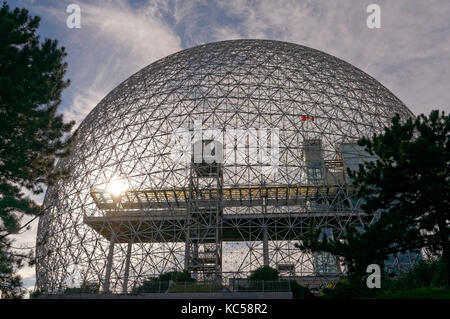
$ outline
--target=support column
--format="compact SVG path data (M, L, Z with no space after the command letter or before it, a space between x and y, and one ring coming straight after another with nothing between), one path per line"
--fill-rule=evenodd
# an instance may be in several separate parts
M269 266L269 256L268 237L268 232L267 227L266 220L264 217L263 234L263 265L265 266ZM265 198L263 198L263 213L264 215L267 214L267 199Z
M263 265L265 266L269 266L269 253L268 240L268 236L267 225L264 225L263 228Z
M190 258L193 258L190 254L191 240L191 233L190 235L191 227L191 213L192 209L191 205L193 197L192 191L193 187L192 170L193 170L192 165L193 167L192 162L189 168L189 197L187 201L187 213L185 223L185 227L184 229L186 238L185 239L185 261L184 259L185 265L184 270L188 272L190 271Z
M123 284L122 291L125 295L127 292L129 275L130 262L132 249L132 242L129 242L128 244L127 251L125 269L124 279Z
M188 271L189 269L189 257L190 259L189 250L188 239L186 239L185 250L184 268L184 271Z
M113 233L112 233L110 241L109 251L108 253L106 269L105 278L103 286L103 291L106 292L110 292L110 280L112 267L113 261L113 257L115 241L115 237Z

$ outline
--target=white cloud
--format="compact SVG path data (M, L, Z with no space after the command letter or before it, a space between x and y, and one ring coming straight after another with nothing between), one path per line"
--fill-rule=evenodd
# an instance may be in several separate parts
M98 87L94 87L92 88L87 88L82 91L78 90L74 95L72 103L70 107L64 110L64 115L66 119L72 120L76 120L77 127L89 112L106 94L106 88Z
M263 38L288 41L312 47L336 56L362 69L377 79L401 99L417 114L423 112L427 113L434 108L450 110L450 92L447 87L450 80L450 3L446 0L431 0L426 2L418 0L377 1L381 8L382 29L368 29L366 25L367 14L366 7L374 1L368 0L361 1L347 0L334 1L322 0L230 0L221 2L212 10L204 9L204 1L189 1L188 5L178 1L176 21L186 29L184 37L190 38L193 45L199 41L204 42L241 38Z
M86 1L80 2L82 10L82 28L78 31L69 30L65 33L70 44L69 53L78 55L69 67L75 89L72 103L66 112L67 116L80 121L102 97L121 81L150 62L186 47L219 40L243 38L264 38L288 41L312 47L336 56L360 68L376 78L407 104L415 113L428 112L433 108L449 109L450 92L447 88L450 78L450 19L450 5L447 0L432 0L425 2L419 0L377 1L381 8L382 29L370 29L366 27L367 5L373 2L369 0L358 1L350 0L333 1L321 0L239 0L219 1L197 0L188 1L178 0L167 1L159 0L147 0L132 8L126 0L110 0L93 4ZM60 10L51 9L54 17L65 19Z
M71 105L65 108L64 112L67 118L76 120L78 125L101 99L118 84L143 67L158 59L162 58L181 49L180 39L170 27L163 20L159 6L163 6L162 2L148 1L135 8L131 7L126 0L94 2L78 1L81 8L82 25L81 29L67 29L65 33L68 50L70 56L69 75L72 81L71 89L73 93ZM44 8L47 12L64 23L67 16L61 14L61 9L51 8Z

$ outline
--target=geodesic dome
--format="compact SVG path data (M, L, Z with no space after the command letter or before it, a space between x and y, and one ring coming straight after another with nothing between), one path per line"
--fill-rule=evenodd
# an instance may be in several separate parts
M345 169L356 163L345 153L360 137L380 133L397 112L404 119L413 115L404 104L376 80L348 63L322 52L296 44L262 40L235 40L208 44L181 51L151 64L130 77L111 92L94 108L78 128L71 155L59 162L58 166L70 169L70 178L59 182L48 190L44 201L45 213L40 219L37 240L37 287L48 292L63 290L67 285L89 282L107 283L112 291L129 291L146 279L170 271L186 269L187 213L192 204L181 204L192 200L192 195L212 199L220 198L220 232L216 250L221 248L220 271L224 276L245 276L260 265L267 264L296 276L317 275L319 257L303 253L293 246L307 229L311 218L337 236L348 223L365 222L357 200L348 193ZM219 139L226 150L235 151L223 159L219 184L204 184L202 190L220 190L220 196L192 191L192 166L190 162L177 160L182 155L175 132L191 132L194 121L200 121L203 129L220 131ZM255 132L259 138L264 131L271 151L277 145L275 170L267 171L269 164L251 157L252 144L248 137ZM122 183L121 198L118 203L107 190L117 179ZM227 139L228 131L250 133ZM254 147L259 150L262 142L257 142Z

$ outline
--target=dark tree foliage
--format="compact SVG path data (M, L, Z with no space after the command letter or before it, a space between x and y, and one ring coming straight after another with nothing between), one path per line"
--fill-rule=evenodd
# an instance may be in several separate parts
M294 280L290 280L290 288L294 299L316 299L317 297L306 287L301 285Z
M84 283L79 287L69 287L65 289L64 294L98 294L100 290L100 285L97 283ZM39 292L37 292L32 296L35 298L39 297Z
M169 281L178 282L194 282L195 280L191 278L190 274L186 271L181 272L173 271L174 272L169 272L162 274L155 278L150 278L146 280L139 286L133 289L133 293L158 293L168 290L170 285Z
M4 2L0 8L0 289L5 297L19 297L21 281L17 273L27 255L14 254L11 250L11 240L6 237L12 234L16 234L25 227L20 221L23 215L39 215L40 207L24 195L24 189L35 195L42 193L44 185L49 185L66 172L59 172L54 168L57 158L68 155L70 139L64 139L66 133L69 133L74 123L64 123L63 116L56 113L61 101L61 92L70 84L64 78L68 66L64 61L66 54L64 47L59 48L56 40L45 39L42 43L36 34L41 18L29 16L27 9L12 9Z
M279 271L276 269L272 268L268 266L264 266L252 271L248 279L254 281L275 281L279 279Z
M432 111L428 117L423 115L402 123L397 115L392 121L392 126L385 129L383 134L361 139L358 144L365 147L370 154L377 156L377 161L364 163L356 172L349 172L350 177L354 178L354 185L358 191L358 196L366 201L362 207L366 213L377 216L376 221L359 232L349 226L344 241L318 240L319 230L315 228L299 247L315 251L327 251L342 258L348 267L349 280L355 285L365 285L364 277L367 265L376 263L382 267L389 254L413 249L426 248L436 255L441 255L447 274L450 274L450 240L449 236L450 204L450 140L449 135L450 119L444 112ZM449 275L446 283L450 287Z
M181 272L173 271L174 272L169 272L162 274L158 277L158 281L165 281L184 282L193 281L195 280L191 278L190 274L186 271Z
M440 259L435 260L421 260L407 272L403 273L396 277L388 280L384 285L383 289L388 291L407 290L418 289L426 287L441 287L445 286L447 282L446 276L445 263Z

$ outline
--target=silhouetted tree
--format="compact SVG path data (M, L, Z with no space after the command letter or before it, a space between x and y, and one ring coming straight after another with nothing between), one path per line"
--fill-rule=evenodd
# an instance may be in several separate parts
M315 228L299 247L315 251L327 251L337 256L341 256L348 267L350 279L362 284L366 268L369 264L377 263L382 267L389 254L414 249L425 248L436 255L442 255L447 275L447 286L450 287L450 242L449 234L450 208L450 140L449 135L450 119L444 112L432 111L428 117L423 115L402 124L398 115L392 119L392 126L386 128L383 134L375 135L371 138L362 138L357 144L365 147L369 154L376 156L377 160L360 165L358 171L348 173L354 180L358 196L364 200L362 207L366 213L378 216L376 222L366 226L360 232L349 226L344 241L323 240L318 242L320 231Z
M133 289L133 293L147 293L154 292L158 293L167 290L169 287L169 281L178 282L194 282L195 280L191 278L190 274L186 271L181 272L177 271L170 272L164 273L157 277L145 279L142 284L138 286Z
M250 277L249 275L249 280L256 281L275 281L279 279L279 271L276 269L272 268L268 266L263 266L251 272Z
M11 250L12 241L7 237L27 229L27 225L21 225L21 216L26 215L37 216L40 211L40 206L24 195L24 189L35 195L42 193L45 186L51 184L64 173L56 171L55 164L57 158L67 156L69 149L69 140L63 136L70 131L74 123L64 123L63 116L56 113L61 101L61 92L69 85L69 81L63 79L68 65L64 61L66 54L64 47L59 48L56 40L45 39L42 43L36 32L39 26L40 18L30 16L27 10L17 8L12 11L5 1L0 8L0 289L4 297L21 297L21 279L16 273L31 254L17 254Z

